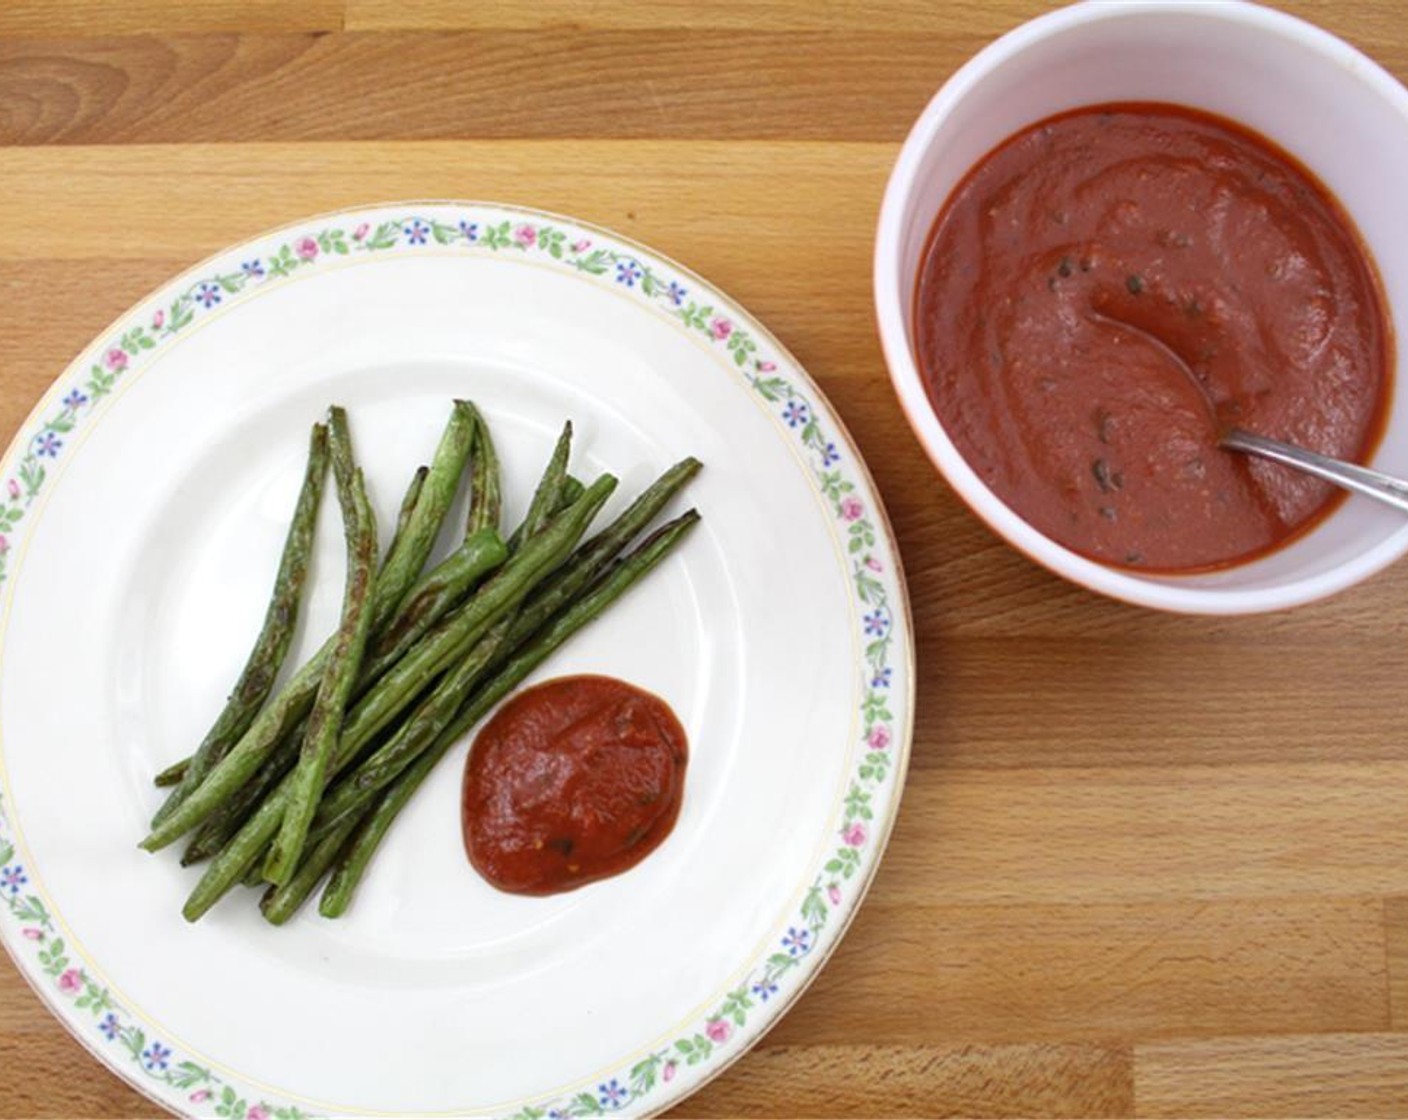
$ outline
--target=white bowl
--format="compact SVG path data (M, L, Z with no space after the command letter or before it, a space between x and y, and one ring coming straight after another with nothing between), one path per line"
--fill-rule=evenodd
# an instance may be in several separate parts
M1291 16L1233 0L1089 0L1025 23L978 53L944 85L914 125L892 173L881 209L875 257L875 294L881 339L897 394L920 441L951 486L994 530L1035 561L1085 587L1132 603L1188 613L1237 614L1281 609L1323 598L1367 578L1408 552L1408 520L1362 496L1350 498L1316 529L1264 558L1215 572L1179 576L1134 574L1084 558L1035 530L997 497L968 466L938 421L916 367L913 331L914 290L927 236L950 191L979 159L1021 128L1061 111L1102 102L1163 101L1206 110L1240 122L1280 145L1312 170L1347 209L1377 263L1393 322L1408 324L1408 92L1372 61L1332 35ZM1408 476L1408 398L1395 392L1374 467ZM1406 325L1393 340L1394 368L1403 371Z

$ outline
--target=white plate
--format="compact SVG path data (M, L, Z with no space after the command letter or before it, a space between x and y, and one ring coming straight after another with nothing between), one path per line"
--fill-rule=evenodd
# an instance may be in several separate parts
M695 275L613 234L543 213L477 204L410 203L304 221L216 256L146 299L78 358L26 421L1 470L0 931L16 962L59 1018L110 1067L167 1108L201 1115L634 1113L665 1109L744 1052L798 994L838 940L871 878L896 812L911 733L911 649L906 596L882 509L858 454L815 386L767 331ZM473 398L490 418L505 464L509 523L521 510L564 417L576 423L574 472L620 474L616 509L673 460L694 453L707 467L685 496L705 520L675 557L540 670L537 678L584 670L620 676L662 695L683 719L692 749L682 814L668 842L632 872L564 895L532 899L497 893L475 875L461 852L457 797L464 747L445 761L395 827L347 917L327 922L311 906L286 928L268 928L243 889L193 927L178 914L196 874L135 847L159 798L150 777L197 742L234 679L257 627L302 468L307 426L332 402L346 404L383 526L390 523L408 474L430 454L453 396ZM322 517L312 592L293 657L309 652L335 621L342 578L337 518Z

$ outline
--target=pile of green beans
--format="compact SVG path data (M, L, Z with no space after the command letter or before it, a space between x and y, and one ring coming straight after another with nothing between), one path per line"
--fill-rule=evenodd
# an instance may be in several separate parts
M194 922L241 882L265 887L260 910L275 925L287 921L326 878L319 909L326 918L344 914L374 854L398 815L438 761L554 651L663 561L700 520L693 509L639 538L701 468L691 457L670 468L598 534L584 541L588 528L618 485L610 474L585 483L568 474L573 428L565 424L521 524L503 537L501 467L486 420L471 403L456 401L432 461L414 472L401 504L392 540L380 562L376 523L355 456L346 412L335 406L310 435L306 469L262 628L224 708L194 753L156 774L155 785L169 790L140 846L154 852L188 836L182 864L208 863L182 913ZM318 511L330 464L342 517L347 558L339 627L309 660L275 690L297 623ZM463 537L447 558L427 570L427 561L462 484L470 490Z

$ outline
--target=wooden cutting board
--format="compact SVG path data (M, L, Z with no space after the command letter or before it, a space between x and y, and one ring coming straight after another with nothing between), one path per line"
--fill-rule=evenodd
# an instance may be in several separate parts
M495 5L423 0L2 0L0 22L0 432L8 440L40 393L94 334L154 285L229 242L318 210L402 197L486 197L562 211L619 229L686 263L748 305L801 358L856 435L889 506L908 570L919 643L919 712L909 786L887 860L854 927L813 988L756 1050L680 1108L677 1115L1408 1115L1408 565L1323 605L1246 621L1166 617L1105 602L1062 583L1001 545L950 493L922 456L891 394L872 321L869 256L879 197L900 140L933 91L971 52L1046 6L1031 0L738 0L620 5L580 0ZM156 1109L89 1057L0 958L0 1115L140 1117ZM1297 0L1287 3L1408 78L1408 5L1399 0Z

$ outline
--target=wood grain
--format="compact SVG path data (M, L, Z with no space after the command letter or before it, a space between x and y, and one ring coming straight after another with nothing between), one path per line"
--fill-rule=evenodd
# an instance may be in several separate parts
M196 261L232 241L311 213L394 198L449 198L504 200L560 211L575 205L574 216L611 226L689 264L742 299L775 286L770 269L787 259L793 276L804 261L812 271L844 272L847 287L868 293L873 217L896 149L889 145L796 142L781 144L692 140L636 144L628 141L516 142L465 142L24 147L0 148L0 246L0 260L160 257ZM800 240L790 221L831 221L837 213L846 216L826 237L824 270L817 267L819 246ZM789 299L810 301L813 319L842 279L817 275ZM849 327L871 347L869 321ZM878 370L870 366L850 371L858 378L873 379Z
M687 138L897 140L943 78L984 41L981 36L899 37L879 31L849 34L688 31L653 32L544 30L528 32L154 36L78 41L18 40L0 45L0 143L155 143L244 141L543 138ZM767 99L754 98L759 85L768 89Z
M1148 1117L1222 1117L1240 1115L1318 1117L1408 1117L1408 1035L1396 1033L1229 1039L1198 1039L1138 1046L1135 1061L1135 1107L1138 1115Z
M675 1117L753 1116L787 1118L844 1114L893 1117L1116 1117L1130 1115L1133 1098L1132 1060L1126 1048L1073 1044L1040 1044L1016 1046L895 1047L853 1043L833 1046L763 1046L671 1113Z
M681 29L785 32L812 31L838 32L882 28L892 33L921 31L949 34L960 28L970 34L998 35L1019 20L1034 15L1051 5L1032 0L999 6L975 0L957 0L939 5L921 0L853 0L725 0L705 4L684 0L659 0L646 4L615 4L589 0L547 0L528 6L507 4L485 5L456 0L346 0L345 27L349 30L433 29L437 30L566 28L578 31L601 29L661 30Z
M721 24L708 23L708 7L696 22L659 19L655 9L599 4L592 11L627 15L579 20L539 12L530 27L518 26L535 7L483 6L353 8L352 27L394 21L394 31L326 33L336 14L267 5L267 28L296 13L301 29L281 34L182 34L150 24L137 8L133 24L118 23L115 30L150 29L152 34L116 36L100 19L85 20L78 8L57 34L92 23L106 34L89 38L16 37L0 43L0 143L159 143L350 139L637 138L820 139L896 142L943 79L988 40L1044 8L1032 0L1011 0L1003 5L930 5L919 29L904 22L918 7L898 11L902 33L862 11L846 13L842 31L834 27L843 6L817 7L818 18L777 29L777 12L761 12L758 24L738 24L751 14L743 3L719 11ZM1395 72L1408 68L1408 54L1382 21L1365 21L1362 46ZM489 29L461 30L457 21L474 22L487 11ZM654 13L644 29L629 21L632 13ZM35 17L19 17L26 29L43 26ZM492 21L518 10L506 28Z
M434 0L52 0L0 4L0 433L7 438L74 354L146 291L226 245L315 212L398 197L494 198L561 211L612 227L686 263L747 305L794 351L835 404L871 465L903 550L916 627L921 682L910 781L887 861L853 929L817 982L761 1046L676 1111L680 1116L1148 1116L1403 1115L1408 1109L1408 842L1407 564L1326 603L1250 620L1185 618L1128 609L1063 583L999 543L939 480L911 435L891 392L873 326L869 267L876 209L900 139L939 83L981 43L1050 6L1037 0L863 0L488 4ZM86 1054L6 963L0 965L0 1116L150 1116L154 1107ZM1359 45L1401 78L1408 74L1408 25L1402 0L1296 0L1283 5Z
M693 0L661 0L640 4L615 4L592 0L542 0L532 5L482 4L467 0L346 0L345 26L348 30L553 28L662 30L683 28L781 31L818 30L841 32L882 29L891 33L951 35L957 32L994 37L1018 23L1061 5L1047 0L1009 0L1000 4L980 0L952 0L939 4L918 0L725 0L703 4ZM1361 50L1398 49L1402 30L1396 4L1350 0L1289 0L1274 6L1317 23L1335 33L1352 38Z
M978 770L919 772L907 790L897 836L903 839L887 856L887 899L920 905L937 896L953 904L1150 902L1171 899L1220 899L1308 894L1327 898L1408 893L1408 764L1327 762L1298 764ZM942 744L926 738L916 749L942 749Z
M1389 976L1391 1023L1395 1029L1408 1029L1408 897L1392 897L1384 900L1384 913L1387 967Z
M1308 654L1315 644L1283 626L1274 642L1240 634L1220 641L1150 643L1145 636L1094 637L1081 641L1078 656L1070 656L1070 642L1041 636L1023 640L975 639L950 648L944 656L945 681L937 691L936 738L942 748L917 755L916 767L999 769L1029 766L1151 768L1364 761L1408 763L1408 721L1395 684L1408 672L1408 652L1381 659L1375 643L1365 643L1366 658L1348 656L1331 661L1310 681L1290 650ZM1095 679L1109 708L1108 718L1091 727L1088 685ZM1353 706L1337 703L1351 693L1361 697ZM1229 721L1228 710L1240 706L1241 719Z
M1382 1031L1390 1028L1381 904L1377 898L1280 898L1132 903L975 905L892 901L895 870L887 867L878 891L809 995L768 1037L778 1045L842 1045L858 1039L880 1046L922 1046L1146 1039L1232 1033Z
M153 1104L125 1082L110 1073L96 1078L89 1072L98 1062L70 1035L61 1029L36 1036L0 1035L0 1070L6 1071L3 1100L4 1116L69 1120L78 1117L150 1117L158 1114ZM47 1014L35 1006L34 1014Z
M340 30L346 21L344 0L205 0L199 4L181 0L123 0L122 4L106 0L8 0L0 9L0 37L107 36L201 32L234 32L319 31Z

